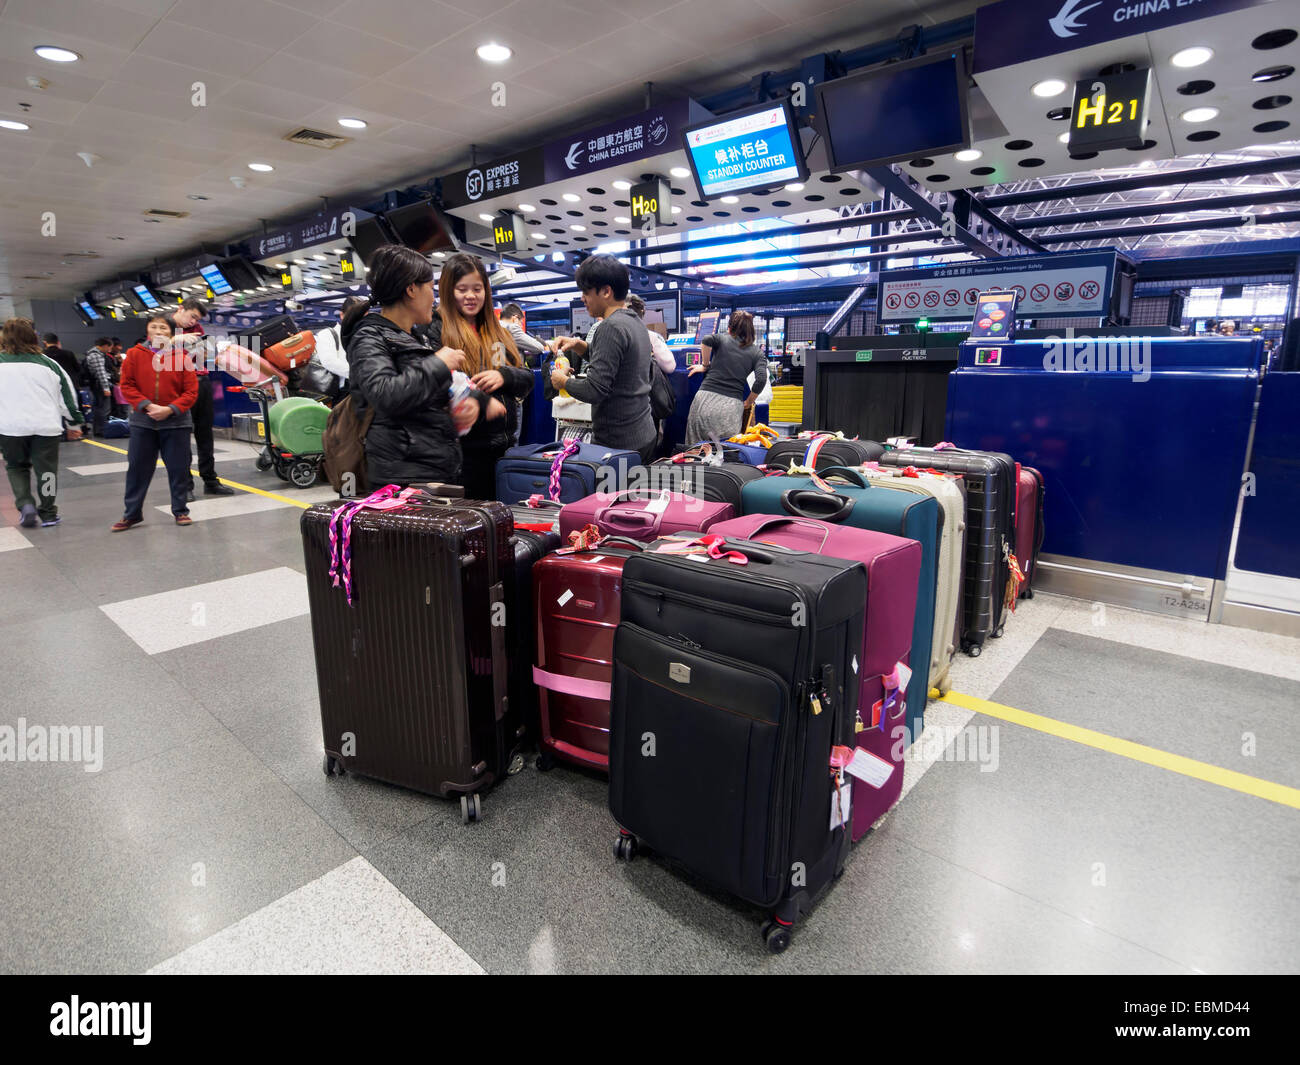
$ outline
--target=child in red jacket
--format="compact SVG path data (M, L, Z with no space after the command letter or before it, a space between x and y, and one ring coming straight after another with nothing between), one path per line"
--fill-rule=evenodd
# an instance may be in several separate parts
M188 512L190 461L191 410L198 396L198 381L194 367L181 348L172 349L173 326L169 318L159 314L147 322L145 345L136 345L127 352L122 366L120 388L131 410L129 420L128 466L124 517L111 527L114 532L127 530L143 522L142 507L160 454L166 468L171 496L171 507L177 526L193 524Z

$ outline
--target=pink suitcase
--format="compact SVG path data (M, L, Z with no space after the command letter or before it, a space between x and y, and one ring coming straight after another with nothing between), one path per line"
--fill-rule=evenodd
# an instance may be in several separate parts
M1017 463L1018 481L1015 520L1016 557L1025 579L1019 593L1020 598L1033 598L1032 584L1038 556L1044 537L1043 515L1044 511L1044 488L1042 475L1037 469Z
M715 523L734 517L735 509L731 504L707 501L698 497L667 490L638 490L611 494L597 493L565 505L560 512L560 532L563 539L592 523L606 536L624 536L647 542L677 532L705 532Z
M858 840L899 800L903 777L903 754L911 741L906 726L905 689L886 695L887 680L894 676L897 663L908 665L921 562L921 543L889 534L802 518L751 515L716 524L708 532L730 538L751 540L863 563L868 573L868 591L858 675L860 679L859 716L864 728L857 733L857 746L894 766L888 778L879 789L854 778L852 795L852 839ZM873 707L883 704L873 728Z

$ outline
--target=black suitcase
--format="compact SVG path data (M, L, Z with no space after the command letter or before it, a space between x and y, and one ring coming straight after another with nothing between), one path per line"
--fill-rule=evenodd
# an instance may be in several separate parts
M966 545L964 580L962 648L969 655L978 656L986 639L1003 635L1005 597L1010 576L1009 555L1015 551L1015 509L1018 487L1015 461L1008 454L948 448L908 447L885 452L880 461L883 466L931 468L964 476L967 490Z
M793 463L797 466L811 466L817 471L836 466L854 467L867 462L878 461L885 450L882 444L869 440L841 439L832 437L819 439L799 438L779 440L768 449L766 463L768 467L786 469Z
M279 315L261 322L250 330L247 335L251 339L256 339L257 345L249 344L244 344L256 351L264 350L294 335L300 331L294 319L288 315Z
M741 512L741 492L746 483L764 476L763 470L738 462L726 462L716 465L694 458L680 463L673 458L663 458L648 466L636 468L629 472L629 485L660 491L665 489L697 497L707 502L730 503L738 516Z
M503 622L517 615L508 609L504 582L516 569L510 508L492 501L431 500L386 511L358 510L351 522L352 605L330 577L330 517L344 502L319 504L303 512L301 523L325 751L325 773L348 771L431 794L460 796L465 821L479 819L479 794L523 764L521 751L526 731L522 711L508 698L507 627Z
M745 567L716 559L648 552L631 556L624 565L620 623L615 636L610 743L610 809L621 829L614 854L629 860L643 844L773 915L762 930L768 949L778 953L790 944L790 927L841 873L850 842L846 826L831 828L834 801L851 791L847 776L838 789L830 764L833 746L854 746L859 684L855 672L863 631L868 576L861 564L742 540L725 543L749 557Z
M505 583L506 621L509 667L508 692L512 716L519 718L525 727L524 741L531 750L539 735L539 705L537 688L532 675L532 669L535 645L535 616L532 572L533 564L562 545L558 532L536 532L515 528L513 535L514 558Z

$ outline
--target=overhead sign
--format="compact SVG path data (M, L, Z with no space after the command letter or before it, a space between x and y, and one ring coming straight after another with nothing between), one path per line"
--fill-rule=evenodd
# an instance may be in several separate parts
M633 186L629 192L630 209L632 224L638 227L644 226L647 221L657 224L670 224L672 220L671 213L671 196L669 183L664 178L656 177Z
M262 259L281 255L307 248L332 240L343 240L344 215L351 213L354 220L370 217L369 213L350 208L328 213L323 212L296 222L289 226L248 241L253 259Z
M521 252L527 250L527 234L522 216L515 212L504 211L498 214L493 221L493 236L495 248L498 252Z
M979 301L980 293L992 289L1014 292L1020 302L1016 313L1023 317L1106 317L1110 312L1117 257L1113 251L1018 257L987 262L881 271L876 319L882 323L913 322L923 316L936 320L970 320Z
M754 191L805 179L807 174L793 114L786 102L770 102L727 115L719 120L686 129L684 140L700 192L705 199L737 191Z
M1125 148L1140 149L1144 144L1149 123L1148 113L1151 93L1152 73L1149 68L1077 81L1075 86L1068 146L1071 154Z
M545 181L550 182L674 151L679 147L682 130L689 124L709 118L711 114L693 100L681 98L616 121L610 121L545 145Z
M1273 0L1003 0L980 8L976 14L973 73L979 73L1069 51L1261 5Z
M487 163L450 174L441 179L441 201L446 208L464 207L484 199L491 199L506 193L536 187L545 183L542 148L534 148L526 151L496 158Z
M168 287L199 276L203 267L217 261L217 256L204 253L164 263L153 268L150 272L152 283L159 287Z

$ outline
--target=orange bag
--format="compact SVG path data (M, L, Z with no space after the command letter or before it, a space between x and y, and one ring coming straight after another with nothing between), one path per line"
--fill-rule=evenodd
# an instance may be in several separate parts
M302 331L262 350L262 357L278 369L286 373L293 368L305 366L315 351L315 335L309 331Z

